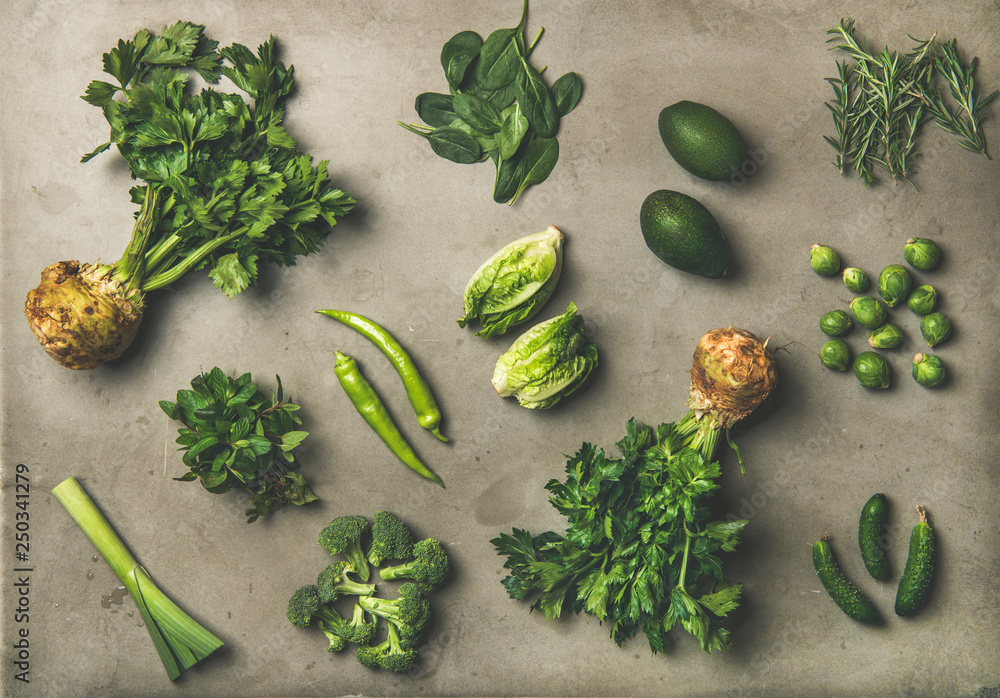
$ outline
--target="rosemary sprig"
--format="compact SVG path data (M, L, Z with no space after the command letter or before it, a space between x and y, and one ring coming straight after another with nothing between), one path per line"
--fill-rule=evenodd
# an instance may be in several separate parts
M834 99L825 104L833 116L836 137L823 136L837 154L832 164L843 174L854 169L867 187L877 181L876 170L882 170L897 183L901 179L909 183L914 161L919 155L919 135L924 123L931 119L948 132L954 134L962 148L988 156L981 124L986 108L999 92L981 98L977 93L973 75L978 59L963 63L955 39L939 43L935 35L926 40L911 39L916 43L908 53L898 53L889 49L873 50L864 39L856 36L854 19L842 19L837 27L826 32L834 48L846 52L850 60L837 61L838 78L827 78L834 92ZM941 81L948 86L947 92L942 90Z

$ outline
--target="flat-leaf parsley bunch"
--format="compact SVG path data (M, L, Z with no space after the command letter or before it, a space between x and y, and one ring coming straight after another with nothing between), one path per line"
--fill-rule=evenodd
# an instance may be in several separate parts
M300 429L299 406L284 400L281 378L276 376L277 393L269 395L252 382L251 373L245 373L234 380L217 367L191 380L192 389L177 391L176 402L160 401L159 406L170 418L184 423L176 440L184 454L181 460L191 471L174 480L187 481L199 479L204 488L214 494L224 493L235 487L242 487L251 494L251 505L246 512L249 524L285 503L301 505L317 499L301 474L292 471L299 466L294 451L309 434Z
M617 445L622 457L614 459L587 442L567 463L565 481L551 480L546 486L551 504L568 520L564 536L551 531L535 535L517 528L491 541L500 555L506 556L510 575L502 581L512 599L533 598L531 609L540 609L548 619L558 618L565 611L588 613L611 625L610 636L619 645L642 630L654 654L665 649L669 631L678 624L698 639L705 652L730 647L730 634L722 621L739 603L743 585L724 582L721 552L734 551L746 520L712 521L708 506L712 492L719 487L720 465L707 459L701 449L692 446L693 434L683 434L675 424L663 424L655 429L632 420L626 424L626 435Z

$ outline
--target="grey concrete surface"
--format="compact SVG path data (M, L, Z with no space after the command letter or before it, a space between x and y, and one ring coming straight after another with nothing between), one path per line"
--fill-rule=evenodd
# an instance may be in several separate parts
M998 474L998 162L964 152L933 124L925 127L916 189L888 184L869 189L830 166L828 83L836 69L823 32L850 15L874 42L904 49L908 35L956 37L966 53L979 55L982 89L1000 88L1000 6L995 2L828 2L533 0L527 26L546 30L533 59L552 76L577 70L586 85L581 104L561 125L561 158L550 179L510 207L492 203L490 165L462 166L443 161L395 121L412 121L415 95L445 88L437 54L457 30L489 31L516 24L520 3L400 1L170 2L15 0L3 4L0 252L2 352L2 687L10 696L661 695L696 696L969 696L1000 683ZM132 228L127 171L113 153L82 165L79 157L107 137L102 114L78 98L117 39L181 19L204 23L213 38L255 46L273 32L299 83L286 124L309 152L331 161L332 178L360 201L318 253L287 269L266 268L259 286L228 302L200 272L153 296L139 338L124 358L90 372L64 370L44 355L25 325L21 305L43 266L58 260L117 260ZM562 530L542 488L583 440L611 448L631 416L653 424L683 417L691 352L704 331L731 323L768 337L779 350L780 387L772 410L737 437L748 462L743 476L727 453L720 506L750 520L744 543L727 561L727 577L745 584L745 604L732 623L733 650L707 656L682 632L668 651L654 657L640 638L618 649L595 620L585 615L550 622L504 594L502 562L487 541L512 527ZM403 677L367 671L349 655L328 655L321 636L292 627L283 616L286 599L325 561L315 535L334 515L396 511L421 535L441 538L454 559L454 579L433 597L437 620L418 669ZM508 241L553 223L567 234L565 273L546 313L577 303L600 350L601 364L587 390L549 412L535 413L498 399L489 385L493 364L511 338L480 339L456 326L464 283L483 260ZM240 495L209 496L198 484L173 482L184 470L172 440L177 428L156 405L216 364L231 374L248 371L269 388L276 373L301 407L308 431L302 467L321 501L246 525ZM901 259L903 242L914 234L936 239L945 251L940 269L919 276L938 287L957 334L939 350L952 376L942 389L926 391L908 377L910 357L922 347L913 317L896 310L908 342L889 356L894 386L876 394L820 367L818 317L850 298L836 279L819 279L807 266L807 249L820 240L871 273ZM217 654L170 685L132 602L49 490L69 475L79 478L162 588L228 644ZM895 586L867 579L853 545L860 506L876 490L889 496L892 567L901 569L914 504L926 505L938 533L940 560L931 604L921 615L903 621L890 613ZM739 263L729 279L709 282L662 265L644 246L637 224L640 201L659 188L677 189L700 199L721 220ZM759 173L737 186L699 181L674 164L656 134L658 110L682 98L708 103L733 118L760 163ZM361 311L394 331L414 355L437 393L453 443L440 444L416 428L392 370L365 340L312 311L325 306ZM356 356L421 455L447 481L446 491L419 479L394 460L350 406L331 371L336 348ZM890 617L884 628L865 628L846 619L822 590L810 563L810 544L826 531L834 537L845 569ZM17 463L30 470L30 554L26 563L15 560ZM16 680L17 640L29 632L30 684ZM20 578L27 577L30 620L17 618ZM985 126L993 152L1000 152L997 104Z

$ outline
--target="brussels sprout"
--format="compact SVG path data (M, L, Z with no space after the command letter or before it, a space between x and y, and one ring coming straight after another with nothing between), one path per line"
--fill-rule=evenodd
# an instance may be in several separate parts
M940 256L940 250L936 243L929 239L912 237L906 241L904 248L904 260L917 270L930 270L938 263Z
M853 361L853 370L862 386L872 389L886 389L890 383L890 374L888 362L878 353L871 351L861 352Z
M927 315L933 311L937 301L938 293L930 284L920 286L911 293L907 301L907 305L911 311L919 315Z
M457 321L461 328L474 319L482 326L476 336L488 337L505 333L508 328L525 322L535 315L552 294L561 272L563 234L553 225L544 231L515 240L496 253L477 270L468 283L463 296L464 316Z
M928 387L933 387L939 385L945 379L945 370L940 358L934 355L921 353L917 353L913 359L912 370L912 376L919 384Z
M905 267L897 264L893 264L884 268L880 274L878 281L878 292L881 297L888 307L892 308L907 298L912 284L911 276Z
M885 323L871 332L868 338L869 345L877 349L885 349L896 348L902 344L904 337L902 332L899 327L891 323Z
M926 344L930 347L934 347L940 344L950 337L952 330L952 325L946 316L939 312L934 312L924 316L921 320L920 325L921 334Z
M846 334L851 330L853 323L850 316L845 311L837 309L829 312L823 315L820 320L820 328L825 334L836 337L842 336Z
M830 276L835 274L839 271L841 262L839 255L830 248L819 244L815 244L811 247L810 254L810 263L813 270L818 274L825 276Z
M843 340L837 339L831 339L822 346L820 353L822 364L828 368L839 371L847 371L851 365L851 352L848 346Z
M851 300L849 304L849 309L853 315L856 322L863 327L867 329L874 329L885 323L887 316L887 312L885 308L877 299L872 296L860 296Z
M843 270L842 278L845 285L849 290L855 293L862 293L866 291L869 286L870 282L868 275L861 269L854 267L848 267Z
M575 305L571 302L564 314L538 324L521 335L497 361L492 380L494 388L501 397L516 397L522 407L535 409L549 408L581 386L598 361L597 348L583 334L584 322Z

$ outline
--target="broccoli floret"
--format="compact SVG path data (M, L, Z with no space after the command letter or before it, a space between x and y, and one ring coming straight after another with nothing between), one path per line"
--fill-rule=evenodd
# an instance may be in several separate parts
M384 511L377 511L373 517L372 532L372 542L368 552L367 558L370 564L377 567L385 560L393 560L408 561L413 559L414 542L411 532L403 522L390 512Z
M410 648L406 648L401 645L399 637L394 625L390 624L388 628L388 635L385 641L375 646L360 646L357 651L357 658L360 663L370 669L382 668L399 673L408 671L417 660L417 650Z
M319 574L316 585L320 603L331 603L344 595L353 595L364 596L374 594L376 585L357 582L349 578L348 573L354 570L348 562L342 561L337 561L330 564Z
M370 596L359 598L357 603L366 611L385 620L399 627L408 626L406 633L409 638L414 638L426 628L430 619L430 603L424 597L416 584L408 582L401 585L399 589L400 596L395 599L383 599Z
M317 620L320 625L324 624L329 628L336 629L347 622L333 609L323 604L320 600L319 590L316 585L306 585L297 589L289 600L285 616L295 625L301 627L307 627L311 625L313 619Z
M366 516L342 516L335 519L320 532L318 541L321 546L333 555L340 554L345 556L362 582L367 582L370 576L369 565L361 545L361 539L371 526Z
M345 621L340 631L345 641L361 645L368 645L374 637L377 631L377 623L368 620L366 613L361 606L355 603L351 620Z
M347 640L332 629L323 621L319 621L318 625L329 641L329 645L326 651L333 652L340 652L347 646Z
M426 539L415 543L414 548L414 560L395 566L383 568L380 572L382 579L387 580L402 578L412 579L424 589L430 590L440 585L448 576L450 569L449 559L440 542L434 539Z

